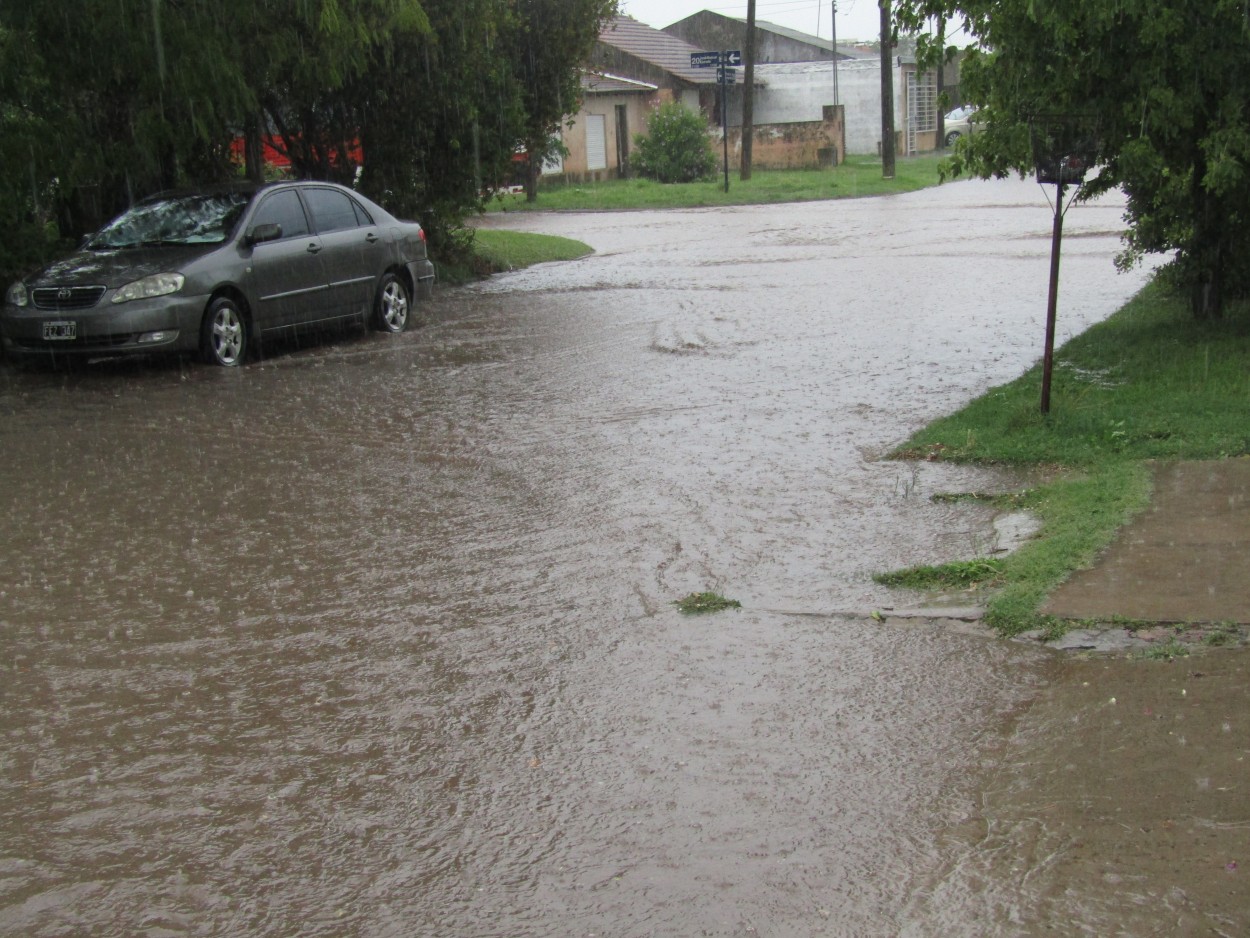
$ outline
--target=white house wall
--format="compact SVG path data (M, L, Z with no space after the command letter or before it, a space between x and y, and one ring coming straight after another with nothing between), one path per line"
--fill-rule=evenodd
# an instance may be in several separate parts
M758 124L781 124L822 120L824 106L833 104L833 78L830 61L802 63L758 65L755 74L764 86L756 91L753 121ZM838 62L838 101L845 109L847 154L858 155L878 153L881 136L880 83L880 62L875 60L849 61ZM900 132L903 125L903 97L906 80L904 71L897 66L893 69L895 132ZM741 118L741 96L737 96L737 119Z

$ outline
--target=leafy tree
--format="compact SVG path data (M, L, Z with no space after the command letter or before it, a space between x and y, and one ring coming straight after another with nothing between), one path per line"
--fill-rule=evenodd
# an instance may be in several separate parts
M516 23L509 0L427 0L425 5L431 32L397 44L387 68L362 75L347 91L356 103L365 164L360 188L399 214L419 216L435 247L444 254L457 248L456 230L466 210L479 208L485 188L498 186L509 169L523 130L523 106L509 55Z
M647 119L647 135L635 135L636 155L634 165L640 174L665 183L690 182L710 178L715 171L716 161L704 117L676 101L667 101L654 110Z
M5 0L0 5L0 155L7 172L0 174L0 274L5 282L48 252L57 236L77 237L141 196L172 185L209 183L238 176L235 141L246 138L249 173L259 177L259 137L272 131L283 138L296 175L356 182L355 146L365 153L361 188L401 214L416 215L447 243L465 212L480 207L484 187L499 184L524 141L544 146L567 111L576 110L579 68L616 0Z
M535 201L542 162L553 154L561 122L579 109L581 97L580 66L588 60L604 24L617 13L617 0L516 0L517 17L512 52L515 73L520 85L524 117L522 140L528 156L526 186L527 201Z
M985 132L963 139L949 168L986 176L1030 169L1028 118L1062 112L1096 118L1101 171L1083 190L1087 196L1121 186L1127 194L1130 230L1120 263L1127 266L1147 252L1177 252L1170 272L1190 293L1192 311L1197 318L1220 317L1225 298L1250 292L1250 21L1243 0L1119 0L1115 2L1008 0L896 0L899 24L917 32L921 60L931 62L949 53L921 31L930 18L958 19L975 39L962 68L961 89L969 100L984 107Z

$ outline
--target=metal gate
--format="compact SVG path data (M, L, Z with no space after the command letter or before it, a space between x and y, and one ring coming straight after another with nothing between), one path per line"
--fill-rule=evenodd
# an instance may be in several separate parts
M906 134L906 155L915 155L918 151L917 134L936 131L937 97L935 74L930 71L920 75L911 70L907 75L907 111Z

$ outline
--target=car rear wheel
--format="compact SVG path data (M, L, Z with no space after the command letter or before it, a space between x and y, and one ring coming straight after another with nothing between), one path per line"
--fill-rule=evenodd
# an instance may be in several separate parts
M402 333L407 327L411 305L408 289L402 280L393 273L383 274L380 282L375 303L374 324L380 330L392 333Z
M247 351L248 333L246 321L237 303L228 297L219 297L211 303L204 317L201 338L201 350L204 360L209 363L227 367L234 367L241 364Z

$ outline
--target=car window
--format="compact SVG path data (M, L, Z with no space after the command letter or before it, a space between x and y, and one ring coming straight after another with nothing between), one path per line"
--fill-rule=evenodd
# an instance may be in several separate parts
M223 242L232 232L248 201L248 193L230 192L158 196L138 204L112 221L90 239L87 246L93 249L115 249L145 246L215 244Z
M364 207L354 200L351 200L357 217L357 223L361 226L369 226L375 224L372 218Z
M352 200L345 194L336 190L320 188L309 188L304 191L317 231L321 234L358 227L357 215Z
M307 235L310 231L304 210L296 191L289 189L271 194L261 203L252 221L253 227L274 222L280 226L283 238L295 237Z

